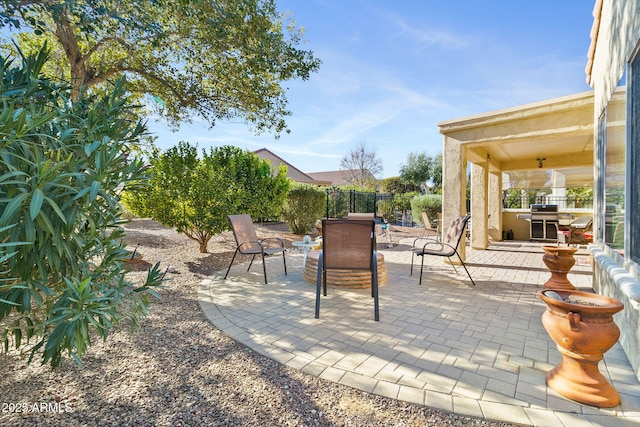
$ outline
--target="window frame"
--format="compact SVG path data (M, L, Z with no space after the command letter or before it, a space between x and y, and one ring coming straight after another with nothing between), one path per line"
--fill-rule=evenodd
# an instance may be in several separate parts
M628 225L625 229L625 258L640 265L640 223L631 213L640 212L640 189L638 185L640 174L637 170L640 166L640 41L638 41L631 55L626 67L627 82L626 105L626 177L625 184L626 190L625 199L625 221Z

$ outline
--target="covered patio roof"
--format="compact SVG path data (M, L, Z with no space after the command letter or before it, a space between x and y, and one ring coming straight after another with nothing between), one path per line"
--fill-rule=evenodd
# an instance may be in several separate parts
M505 171L539 169L539 159L543 159L543 169L564 169L578 167L592 167L593 160L593 91L578 94L520 106L438 123L440 132L446 139L455 139L465 145L468 160L474 163L485 163L489 153L491 170Z
M530 188L545 184L552 170L562 174L564 187L592 186L594 178L594 100L592 91L572 95L442 122L438 124L440 132L443 136L443 198L443 216L446 224L454 217L466 213L466 182L469 171L471 176L472 247L485 250L490 239L500 240L502 229L501 217L502 209L502 190L513 186L513 180L507 177L526 176L530 181Z

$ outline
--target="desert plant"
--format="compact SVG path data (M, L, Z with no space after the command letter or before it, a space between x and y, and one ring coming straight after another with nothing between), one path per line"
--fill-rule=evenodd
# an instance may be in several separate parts
M393 203L395 209L402 211L407 211L411 210L411 201L415 197L419 196L419 192L408 192L410 193L405 193L394 196Z
M296 184L289 192L287 196L287 202L283 211L284 218L292 232L300 235L310 233L314 227L316 220L320 219L324 215L325 207L326 193L314 186L303 184Z
M140 316L146 313L153 287L160 283L162 275L157 265L150 270L144 283L139 287L126 279L122 263L126 252L122 240L119 194L122 188L145 180L144 167L141 161L129 157L129 148L145 131L143 124L129 121L124 79L118 79L110 92L99 97L80 96L75 102L70 102L70 88L43 78L41 71L48 58L48 51L44 47L38 54L21 58L21 65L14 65L12 59L0 58L0 102L3 106L0 118L0 241L15 244L13 257L4 256L5 265L0 277L0 332L6 353L11 343L17 348L29 346L31 362L36 353L42 352L42 363L54 367L61 363L64 351L79 361L95 337L106 339L112 327L122 321L137 327Z

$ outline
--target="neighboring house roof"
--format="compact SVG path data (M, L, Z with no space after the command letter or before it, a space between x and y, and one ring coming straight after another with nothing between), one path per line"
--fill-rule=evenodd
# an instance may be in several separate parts
M343 175L342 171L328 171L324 172L313 172L308 174L314 179L322 181L329 182L329 185L337 186L345 184L345 179Z
M273 168L278 169L282 165L286 166L288 171L287 176L291 179L297 182L315 185L331 185L331 181L324 181L319 178L315 178L301 171L274 153L265 148L262 148L253 152L260 158L264 160L269 160Z
M328 181L332 184L329 185L337 186L352 184L352 180L348 178L353 176L357 173L348 173L344 170L335 171L319 172L308 173L308 175L317 180ZM367 172L370 179L375 180L377 179L374 176Z

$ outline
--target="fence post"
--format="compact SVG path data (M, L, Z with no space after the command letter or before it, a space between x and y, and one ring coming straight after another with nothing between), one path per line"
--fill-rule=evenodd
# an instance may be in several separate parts
M373 202L374 202L373 204L374 220L377 216L377 208L378 194L380 194L376 191Z
M325 218L329 218L329 190L328 188L325 190L326 194L326 213Z

